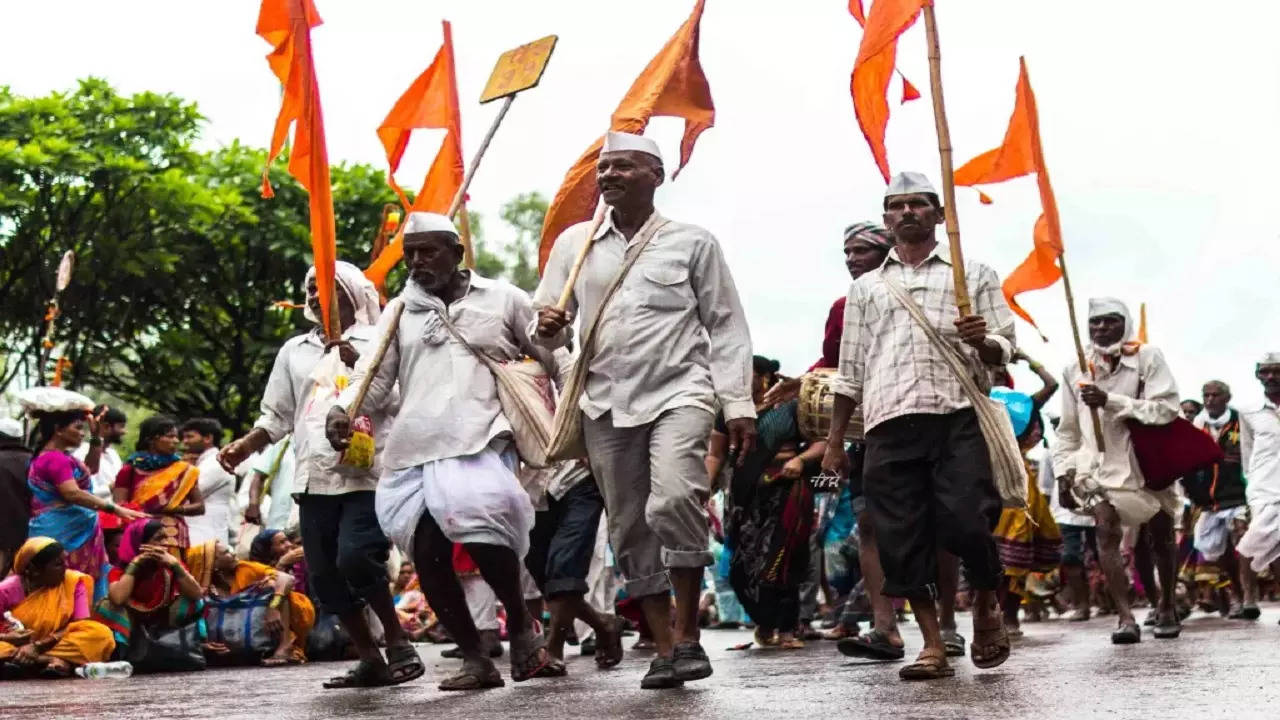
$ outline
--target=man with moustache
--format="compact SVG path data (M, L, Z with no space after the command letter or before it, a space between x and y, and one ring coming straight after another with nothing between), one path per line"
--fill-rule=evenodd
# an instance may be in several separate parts
M638 598L659 651L641 685L645 689L671 688L712 675L712 666L699 642L698 603L704 567L713 563L705 507L708 491L704 461L716 410L721 410L726 420L731 458L748 455L755 442L755 409L751 395L752 353L747 325L733 280L716 239L701 227L665 219L653 206L654 191L665 179L660 151L652 140L628 133L608 132L597 165L597 183L609 210L595 237L564 312L556 307L576 256L587 241L587 222L567 228L556 240L535 297L539 317L529 334L546 347L560 347L571 341L573 317L580 312L586 329L604 309L598 332L580 362L589 362L585 392L580 402L587 453L605 503L611 542L630 597ZM631 252L639 254L613 301L603 304L603 296ZM674 627L670 597L675 592Z

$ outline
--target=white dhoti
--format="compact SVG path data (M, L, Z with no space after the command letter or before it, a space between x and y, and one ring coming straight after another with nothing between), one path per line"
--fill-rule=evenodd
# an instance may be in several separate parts
M1234 521L1247 519L1249 512L1246 506L1237 507L1221 510L1204 510L1197 521L1194 531L1193 547L1209 562L1214 562L1224 555L1230 544L1232 525Z
M1261 572L1280 558L1280 501L1269 503L1258 503L1250 505L1251 517L1248 529L1237 545L1237 552L1251 560L1251 568L1256 572Z
M521 486L514 472L518 460L514 450L505 440L497 440L475 455L436 460L414 467L388 471L379 482L375 503L379 523L389 538L412 557L412 541L423 513L428 511L447 539L457 544L480 543L510 547L522 559L529 549L529 535L534 519L534 511L527 494Z

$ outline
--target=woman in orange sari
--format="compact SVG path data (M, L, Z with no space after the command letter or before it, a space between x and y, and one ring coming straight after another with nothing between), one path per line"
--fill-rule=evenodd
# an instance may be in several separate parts
M14 562L14 572L0 583L0 618L7 612L22 624L22 629L0 626L0 660L17 668L20 673L37 673L46 677L65 677L70 675L75 666L107 660L116 646L111 631L105 626L90 619L93 580L89 575L67 568L66 552L55 539L39 536L28 539L17 552Z
M147 513L160 519L163 526L161 534L154 542L166 546L175 557L182 559L182 550L190 545L185 517L203 515L206 508L198 486L198 469L180 458L177 452L179 442L177 421L169 416L157 415L144 420L140 427L136 452L130 455L117 475L112 496L117 504L131 502Z
M217 597L227 597L251 590L269 590L273 593L266 616L266 628L279 637L279 643L274 653L263 661L262 665L273 666L306 662L305 648L308 636L315 622L315 609L308 596L292 590L295 578L290 574L257 562L239 560L228 546L220 541L211 540L191 547L187 551L187 567L207 594Z

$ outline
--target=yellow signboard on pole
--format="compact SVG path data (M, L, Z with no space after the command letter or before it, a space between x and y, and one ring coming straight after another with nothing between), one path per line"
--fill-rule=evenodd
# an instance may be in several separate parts
M522 91L536 86L539 82L558 39L554 34L540 39L505 52L500 57L482 93L480 100L481 105L496 99L511 96Z

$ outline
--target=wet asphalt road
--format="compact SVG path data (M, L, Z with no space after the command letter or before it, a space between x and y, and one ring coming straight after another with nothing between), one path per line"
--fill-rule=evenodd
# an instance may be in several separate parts
M1115 648L1108 641L1111 617L1074 625L1060 620L1024 625L1026 637L1016 641L1012 658L998 669L977 672L965 659L958 659L956 677L930 683L903 683L896 678L896 664L861 664L838 655L832 643L818 641L799 651L730 651L727 647L750 639L746 631L708 631L703 641L715 665L715 676L674 691L643 691L637 686L651 654L630 652L621 667L601 674L590 659L570 654L569 678L537 680L480 693L445 694L434 686L458 664L438 657L443 645L421 646L429 667L426 678L392 689L323 691L320 681L343 670L343 664L321 663L282 669L223 669L194 674L149 676L120 681L33 681L0 683L0 718L250 718L260 720L337 717L360 718L636 718L882 718L1139 718L1151 720L1172 715L1212 718L1280 718L1280 605L1270 604L1258 623L1230 621L1197 613L1188 620L1181 639L1161 642L1145 634L1141 645ZM909 657L920 647L914 625L905 625ZM970 623L966 615L959 620L963 634Z

